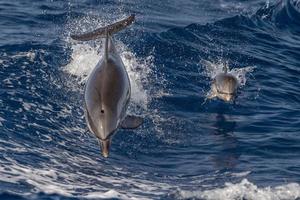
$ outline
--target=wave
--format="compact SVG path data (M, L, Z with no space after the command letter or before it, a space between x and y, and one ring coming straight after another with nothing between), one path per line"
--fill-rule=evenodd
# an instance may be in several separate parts
M300 199L300 185L296 183L290 183L278 186L272 187L259 187L245 178L241 182L237 183L226 183L223 187L212 189L199 191L197 190L194 191L177 188L175 192L170 192L164 196L165 199L184 199L219 200L231 200L235 199L254 200L296 200ZM23 200L30 199L43 199L47 200L54 199L96 199L124 199L122 200L131 199L153 199L152 197L140 196L135 196L131 194L127 193L119 192L116 190L109 190L105 192L91 192L80 196L58 192L60 189L52 187L52 189L48 188L34 195L26 194L19 195L12 193L4 193L0 194L0 199L19 199ZM145 186L150 188L154 186L152 186ZM165 190L166 189L171 186L166 186ZM172 190L170 187L168 190Z
M280 1L271 5L268 3L263 7L258 10L254 16L264 21L268 21L272 22L276 26L280 28L285 28L289 27L295 29L299 32L300 18L300 1L298 0L280 0Z
M239 183L234 184L232 183L226 183L224 188L218 188L210 190L202 191L192 191L180 190L175 196L179 199L193 199L216 200L231 200L235 199L254 200L271 200L269 199L276 200L295 200L300 198L300 185L296 183L291 183L284 185L273 187L260 187L250 182L246 178Z

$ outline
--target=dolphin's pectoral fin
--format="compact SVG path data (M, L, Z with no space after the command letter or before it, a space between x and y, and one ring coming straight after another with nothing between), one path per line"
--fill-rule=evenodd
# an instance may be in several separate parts
M124 120L123 120L121 124L121 128L126 129L134 129L138 127L143 123L143 119L142 117L127 115Z

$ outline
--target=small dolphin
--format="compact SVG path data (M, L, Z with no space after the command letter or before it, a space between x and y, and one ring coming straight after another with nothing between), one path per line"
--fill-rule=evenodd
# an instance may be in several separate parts
M227 68L225 67L223 70L224 72L217 74L214 78L212 82L211 90L209 96L208 94L208 99L211 99L215 97L219 97L218 98L228 102L229 101L233 101L236 97L237 92L239 85L237 78L233 75L227 72Z
M113 134L117 131L118 128L127 128L131 129L136 128L143 123L143 119L141 117L125 115L131 95L130 81L126 70L121 58L116 49L112 37L113 34L123 29L129 25L134 21L135 16L131 14L128 18L102 28L97 29L94 31L80 35L72 35L71 38L77 40L84 41L93 40L99 38L105 37L104 55L89 76L85 86L84 94L85 110L85 116L88 128L98 139L102 150L102 154L104 157L108 157Z

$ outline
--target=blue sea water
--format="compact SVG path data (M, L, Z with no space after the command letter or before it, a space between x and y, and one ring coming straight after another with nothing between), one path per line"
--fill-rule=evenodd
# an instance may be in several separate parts
M267 1L263 0L205 0L201 1L191 0L179 1L137 0L47 0L43 1L31 0L0 0L0 7L0 199L176 199L273 199L300 199L300 0ZM132 96L129 113L142 115L146 122L136 130L119 130L113 139L110 157L106 159L101 156L97 140L90 134L86 133L86 126L83 114L83 89L86 78L102 55L102 41L78 42L70 39L69 34L86 32L123 18L132 13L136 13L136 22L129 28L115 35L116 43L131 80ZM239 79L242 83L235 103L225 103L217 99L207 100L206 96L210 89L211 76L205 63L211 63L216 69L227 64L232 71L236 71Z

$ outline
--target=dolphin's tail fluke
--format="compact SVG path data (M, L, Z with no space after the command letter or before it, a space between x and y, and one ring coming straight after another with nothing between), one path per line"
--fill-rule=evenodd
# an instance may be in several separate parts
M85 41L92 40L99 38L102 38L108 35L112 36L113 34L122 30L134 22L135 16L133 13L132 15L131 15L125 19L122 20L107 26L99 28L91 32L86 33L78 35L71 35L71 38L75 40Z

